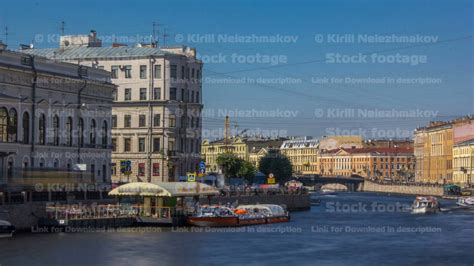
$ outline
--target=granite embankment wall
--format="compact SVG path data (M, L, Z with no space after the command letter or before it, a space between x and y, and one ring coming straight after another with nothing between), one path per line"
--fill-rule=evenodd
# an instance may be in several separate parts
M255 195L247 196L243 195L237 196L211 197L211 204L222 204L239 202L237 204L254 204L261 203L285 205L289 211L306 210L310 208L310 199L308 194L304 195L303 194L291 195L284 194L282 195ZM22 204L0 205L0 219L4 219L10 221L18 230L27 231L33 227L38 225L38 219L47 217L46 208L46 202L29 202ZM201 204L208 204L208 199L206 198L200 198ZM108 203L111 201L104 201L104 203ZM82 203L87 205L87 202Z
M285 194L281 194L277 195L250 195L230 196L212 197L210 204L225 204L229 203L234 204L234 203L241 204L273 204L284 205L290 211L309 210L311 205L310 200L309 194L297 194L293 195ZM200 204L209 204L208 199L204 198L200 198Z
M427 186L420 186L400 184L381 184L365 180L361 185L362 191L367 192L373 192L390 193L399 194L420 195L443 196L443 187L426 185Z
M42 202L36 203L31 203L8 205L4 205L0 206L0 219L5 219L11 222L15 226L17 230L28 230L32 227L38 225L38 218L43 217L47 217L46 208L46 203Z

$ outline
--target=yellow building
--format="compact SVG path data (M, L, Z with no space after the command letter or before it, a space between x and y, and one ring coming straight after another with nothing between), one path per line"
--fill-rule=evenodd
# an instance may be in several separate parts
M293 166L293 172L296 174L301 174L305 175L314 174L319 174L319 164L318 160L319 152L319 140L315 139L310 139L306 137L300 139L296 139L284 141L280 148L281 154L286 155L291 162Z
M453 182L453 145L464 139L474 133L469 131L474 119L468 117L446 122L432 122L426 127L416 129L415 134L415 152L417 165L416 168L416 181L428 183L449 183Z
M471 139L454 145L453 150L453 182L460 185L467 185L472 183L472 177L474 166L474 139Z
M224 140L210 141L206 140L202 142L201 149L202 158L206 164L206 172L219 172L220 170L217 161L218 156L226 152L230 152L242 159L251 162L258 170L258 163L260 159L267 154L270 149L278 149L284 140L277 139L246 139L239 137L229 138L227 145Z
M378 147L374 148L351 148L353 149L342 148L329 151L321 152L319 159L320 164L321 174L325 176L343 176L348 177L352 175L358 175L367 178L372 178L398 180L407 180L414 174L415 162L413 152L413 148L408 147L402 148L403 147L383 148Z

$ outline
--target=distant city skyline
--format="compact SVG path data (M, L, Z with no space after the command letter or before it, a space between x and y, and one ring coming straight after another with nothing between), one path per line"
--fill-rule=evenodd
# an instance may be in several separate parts
M203 137L212 139L222 133L226 111L230 111L233 128L273 135L302 135L321 136L342 133L360 134L367 138L409 138L415 127L426 125L430 120L446 120L474 113L472 68L473 48L472 2L468 1L432 1L428 2L394 1L292 1L274 1L270 3L250 1L229 2L213 1L200 2L146 1L137 2L95 1L14 1L6 0L0 11L0 39L6 42L5 27L8 27L8 44L11 49L17 49L19 45L32 43L37 47L57 47L63 20L65 34L88 34L93 28L104 40L104 45L110 45L115 40L133 45L137 42L149 42L154 34L162 45L166 39L166 45L186 45L197 48L199 57L204 61L203 90L204 112ZM397 63L385 63L389 59Z

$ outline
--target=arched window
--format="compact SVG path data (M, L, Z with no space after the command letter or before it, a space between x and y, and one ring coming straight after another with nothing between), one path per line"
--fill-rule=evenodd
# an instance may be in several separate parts
M79 147L83 147L84 143L84 122L82 118L79 118L78 125L78 132L79 134L78 139L78 143Z
M39 144L41 145L45 145L46 141L46 122L45 115L43 114L41 114L39 118L38 124L39 130Z
M0 108L0 142L7 142L8 140L8 112L6 108Z
M95 145L96 143L96 123L94 119L91 120L90 133L90 143L91 145Z
M29 144L29 132L30 120L29 115L26 111L23 115L22 121L23 137L23 143L25 144Z
M17 141L17 136L18 122L18 118L17 111L13 108L11 108L9 113L8 128L8 141L12 143L18 142Z
M104 147L102 148L106 148L105 146L107 145L108 139L108 134L107 129L108 131L107 122L105 121L103 121L102 129L101 132L102 140L102 144Z
M59 131L60 127L60 123L58 115L55 115L53 119L53 144L57 146L58 146L60 142Z
M59 163L58 159L55 159L53 165L54 168L57 169L59 168Z
M73 131L72 124L72 117L68 117L66 123L66 131L67 133L66 138L66 142L67 146L72 146L73 142L72 140L73 134L72 129Z

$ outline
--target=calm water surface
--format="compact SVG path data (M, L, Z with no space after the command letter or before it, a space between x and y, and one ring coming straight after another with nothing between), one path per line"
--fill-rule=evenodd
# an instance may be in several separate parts
M378 265L474 265L474 212L460 211L450 211L432 215L412 215L404 208L413 202L413 197L379 195L364 193L341 193L336 195L316 195L312 197L321 199L321 205L312 207L311 211L292 213L291 223L240 228L235 228L230 232L209 232L205 229L184 228L178 231L167 228L153 232L146 230L139 232L124 232L52 233L17 234L14 239L0 240L0 265L166 265ZM449 208L454 203L445 201L442 206Z

